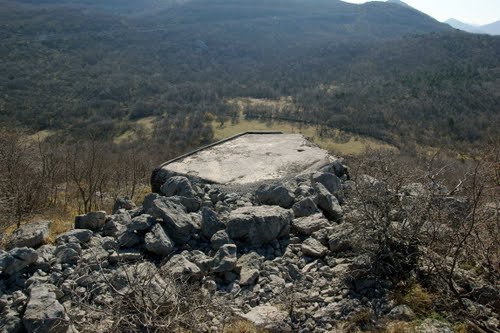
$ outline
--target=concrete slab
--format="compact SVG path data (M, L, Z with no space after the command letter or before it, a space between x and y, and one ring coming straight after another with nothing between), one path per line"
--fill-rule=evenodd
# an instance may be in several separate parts
M185 175L194 178L200 179L204 182L225 185L245 185L265 181L280 180L293 177L312 167L317 168L331 162L331 157L327 151L316 146L299 134L286 134L275 132L271 133L244 133L217 143L163 164L154 172L152 180L153 190L155 190L155 181L160 184L161 180L155 180L161 173L163 178L176 174Z

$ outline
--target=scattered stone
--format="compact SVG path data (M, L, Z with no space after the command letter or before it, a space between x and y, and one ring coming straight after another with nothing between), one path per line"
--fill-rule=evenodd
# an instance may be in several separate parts
M416 317L415 313L413 311L409 306L405 305L399 305L395 307L389 312L388 317L394 320L405 321L411 321L415 319Z
M215 233L210 240L210 245L213 250L217 250L224 245L229 244L234 244L233 240L230 238L226 231L227 230L220 230Z
M237 261L237 257L236 253L237 249L236 245L232 244L226 244L219 248L213 259L212 264L212 271L218 273L230 271L234 269Z
M293 210L295 218L296 217L303 217L312 215L319 212L317 207L313 200L311 198L307 197L298 202L293 205Z
M453 331L449 324L433 319L428 318L423 321L418 327L417 325L416 331L420 333L453 333Z
M328 249L317 240L311 237L310 237L303 242L301 248L303 253L308 256L316 258L321 258L325 256L328 252Z
M198 266L187 259L183 255L179 254L173 256L166 264L161 267L161 271L175 278L185 277L190 278L197 279L202 277L203 273Z
M23 225L19 228L14 231L9 240L9 248L22 247L27 247L36 248L43 244L45 240L49 235L50 227L52 223L51 221L39 221L34 223Z
M354 229L353 225L346 223L338 225L334 225L329 231L328 238L328 244L330 251L335 252L340 252L347 251L353 248L352 241Z
M148 230L156 223L156 219L150 215L146 214L142 214L142 215L132 218L131 223L127 225L128 230L132 232L135 231L144 231Z
M232 211L229 217L227 225L227 233L232 239L241 241L253 245L259 245L266 244L278 238L283 237L289 234L290 224L293 218L293 214L290 210L286 210L276 206L260 206L256 207L243 207Z
M240 273L240 277L239 284L242 286L246 286L255 284L259 276L259 270L257 269L242 269Z
M274 184L264 184L260 186L257 190L255 194L256 200L257 203L267 205L275 205L280 206L287 209L291 208L294 202L295 198L293 194L283 184L278 183Z
M328 220L324 218L321 213L306 217L297 218L292 221L292 230L304 235L308 236L315 232L319 230L330 226L332 224Z
M95 212L91 212L85 215L80 215L76 216L75 221L75 229L89 229L93 231L98 231L105 225L106 221L106 212L102 211Z
M273 306L267 305L262 305L254 308L249 312L240 316L244 319L247 320L255 325L257 329L265 330L271 333L278 333L293 332L288 322L288 315L284 312Z

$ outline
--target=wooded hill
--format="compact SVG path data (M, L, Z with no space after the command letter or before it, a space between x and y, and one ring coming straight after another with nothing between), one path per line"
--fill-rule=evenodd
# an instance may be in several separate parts
M415 142L428 145L480 144L498 136L498 110L500 106L500 38L458 32L422 13L399 4L377 2L355 5L340 1L260 0L250 2L237 0L169 1L159 4L154 1L75 1L50 0L42 1L0 1L0 121L25 126L34 130L56 129L77 138L91 131L99 137L112 137L126 130L129 125L123 119L136 119L153 115L162 116L168 127L203 134L202 138L189 137L200 142L210 140L208 114L227 116L229 111L225 99L236 97L274 98L293 96L295 108L269 114L258 113L258 117L275 117L326 125L368 135L401 145Z

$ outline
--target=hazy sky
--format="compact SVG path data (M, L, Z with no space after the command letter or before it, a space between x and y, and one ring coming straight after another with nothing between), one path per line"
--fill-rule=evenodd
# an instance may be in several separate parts
M450 18L454 18L467 23L486 24L500 20L500 0L402 0L417 9L441 21L444 21ZM357 3L361 3L368 2L365 0L345 0L346 2Z

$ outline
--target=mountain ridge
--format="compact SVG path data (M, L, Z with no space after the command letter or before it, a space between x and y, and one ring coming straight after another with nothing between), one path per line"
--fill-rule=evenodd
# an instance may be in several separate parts
M453 27L453 28L472 33L486 34L495 35L500 35L500 20L493 22L489 24L481 25L474 25L467 23L461 21L453 18L451 18L443 22Z

